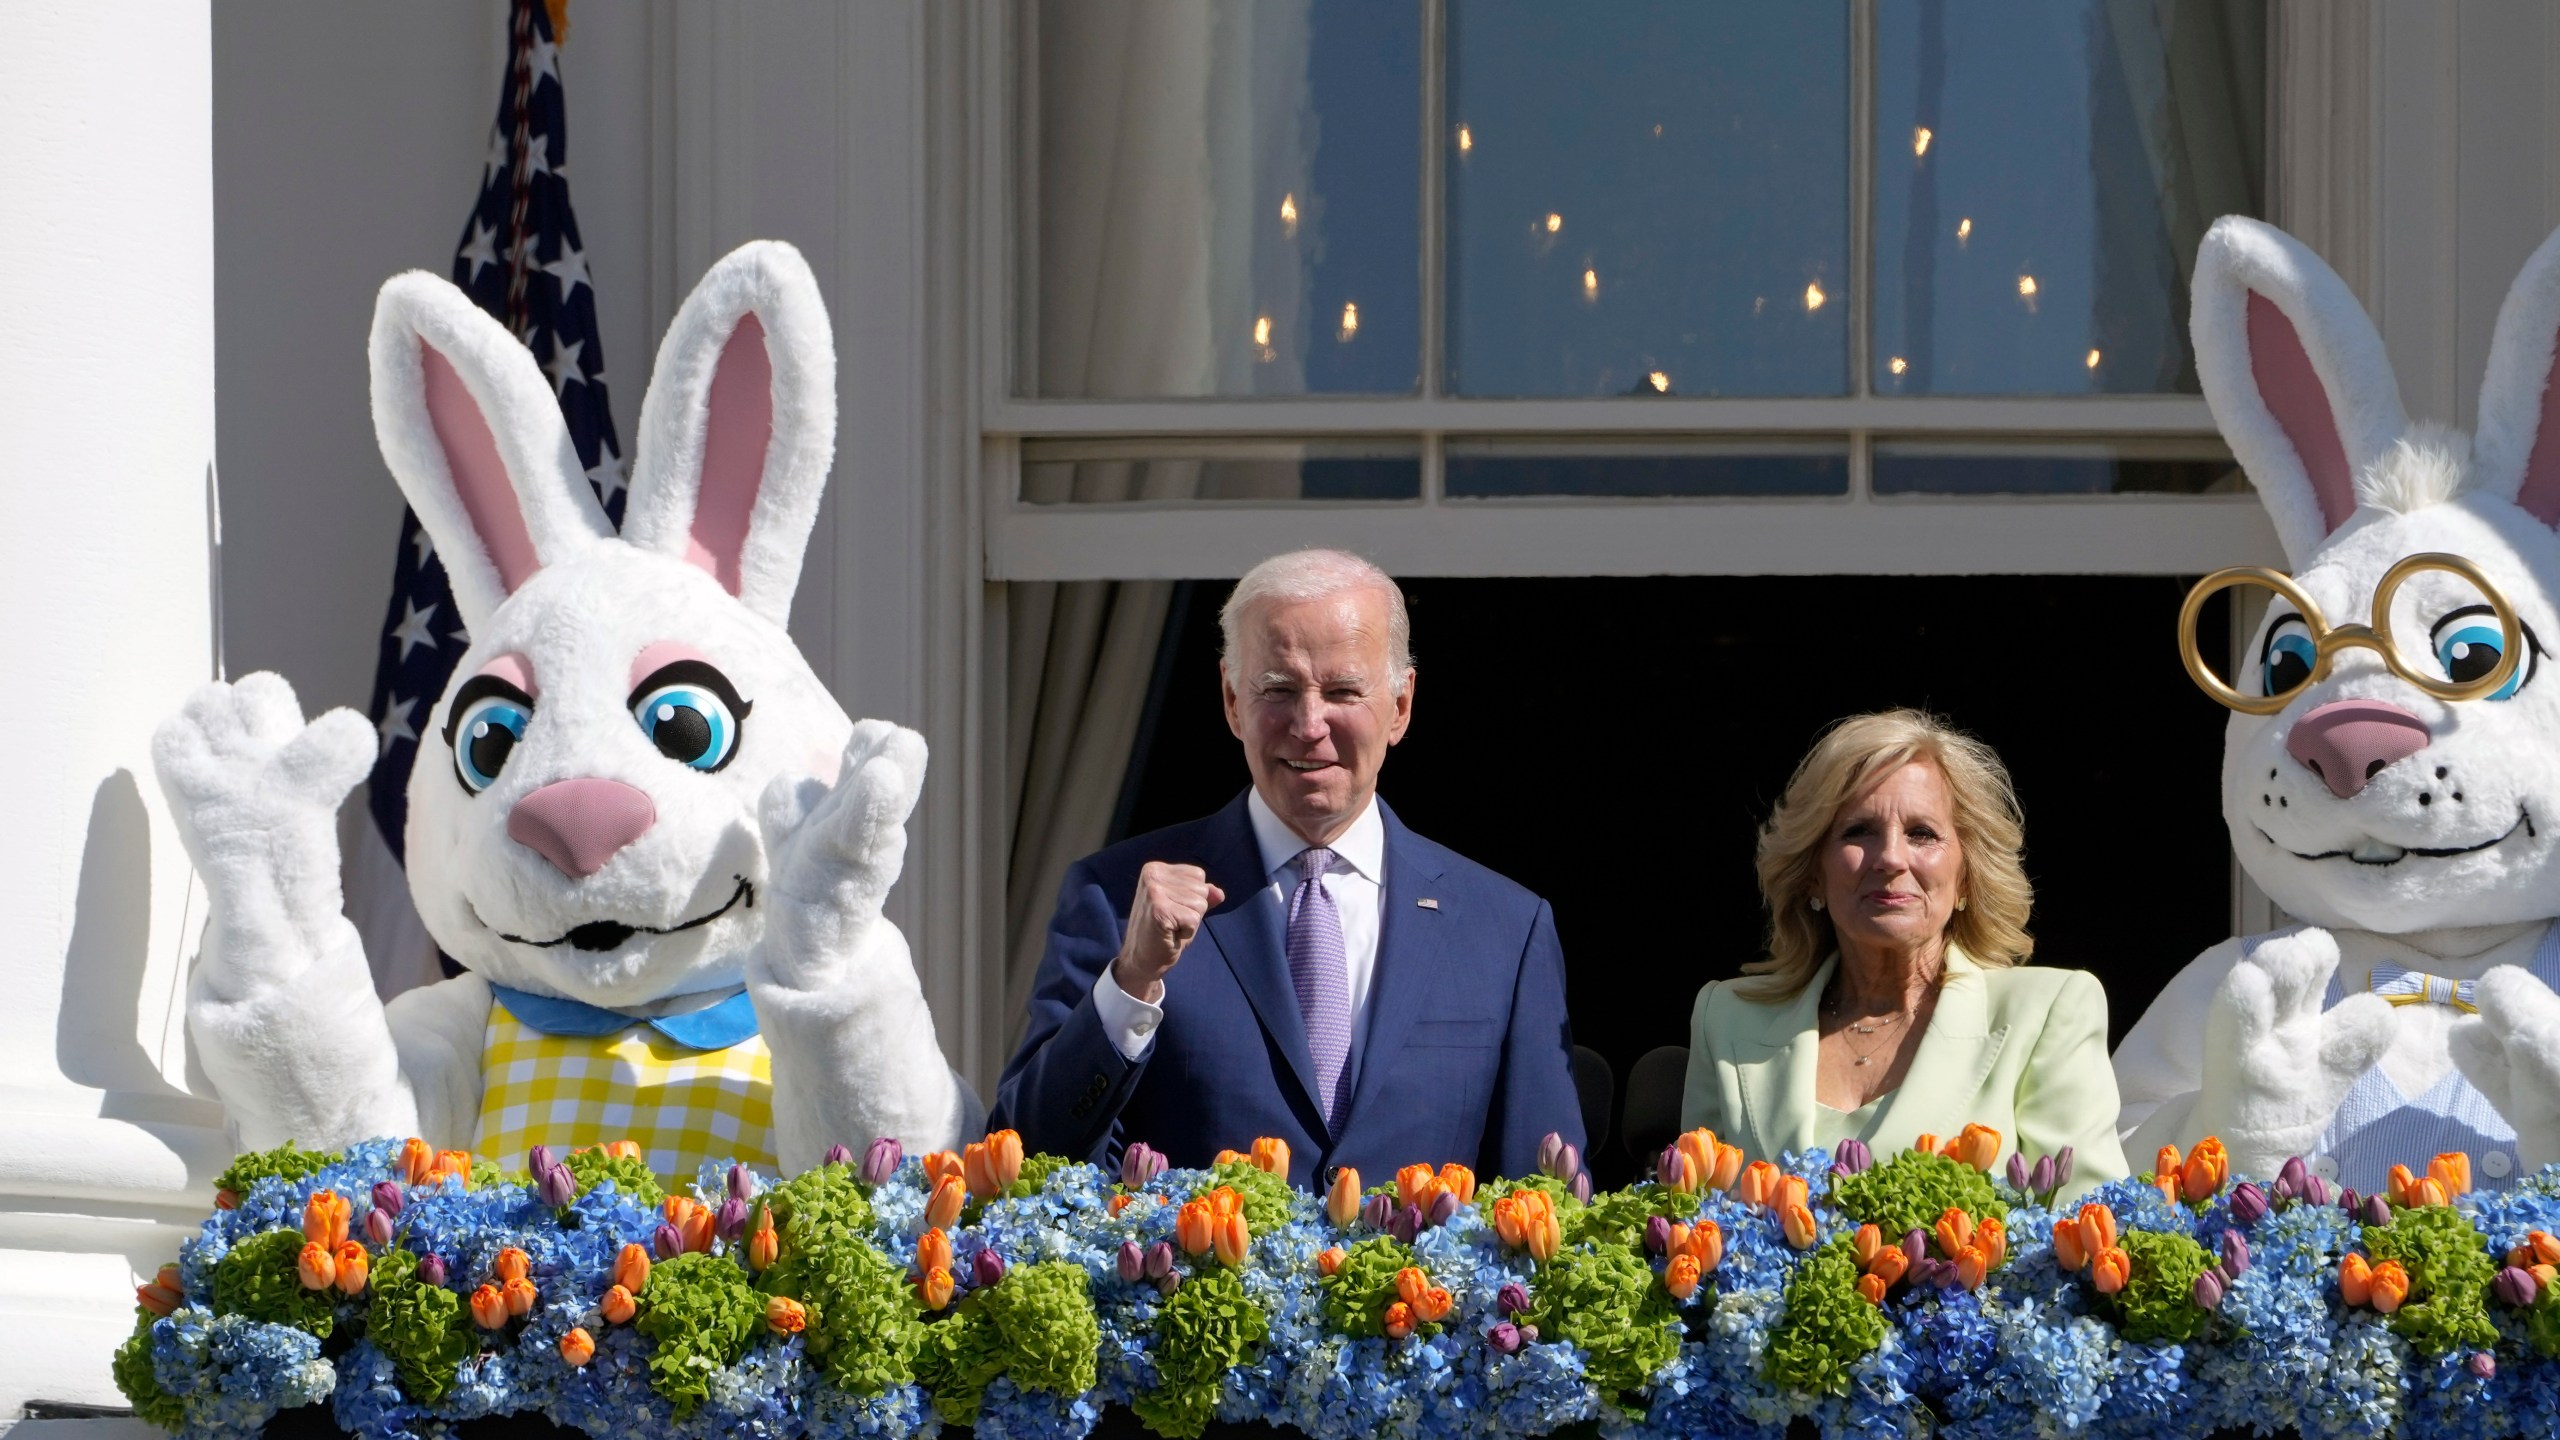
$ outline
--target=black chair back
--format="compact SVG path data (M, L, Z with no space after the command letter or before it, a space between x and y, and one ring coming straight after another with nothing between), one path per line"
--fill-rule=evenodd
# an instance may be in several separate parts
M1584 1151L1586 1158L1598 1154L1609 1136L1615 1100L1615 1074L1609 1062L1596 1050L1577 1044L1572 1052L1572 1073L1586 1136Z
M1687 1046L1659 1046L1640 1057L1630 1071L1620 1131L1638 1175L1649 1174L1652 1160L1679 1134L1680 1114L1689 1054Z

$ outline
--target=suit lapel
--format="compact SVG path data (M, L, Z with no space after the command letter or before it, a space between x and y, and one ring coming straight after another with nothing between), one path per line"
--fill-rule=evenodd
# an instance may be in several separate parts
M1740 1145L1754 1158L1776 1159L1781 1153L1809 1148L1814 1142L1818 1080L1820 999L1837 959L1824 960L1804 990L1788 1005L1783 1019L1769 1030L1775 1041L1758 1043L1758 1057L1737 1059L1734 1067L1751 1133L1743 1137L1718 1137Z
M1287 1060L1311 1115L1317 1111L1313 1061L1285 952L1284 921L1269 882L1242 796L1217 816L1215 849L1204 857L1204 869L1225 894L1225 903L1205 919L1203 933L1230 969L1261 1024Z
M1910 1065L1878 1121L1873 1148L1880 1155L1900 1152L1929 1124L1944 1139L1975 1114L1974 1104L2004 1045L2008 1027L1991 1028L1988 976L1950 943L1945 974L1934 1013Z
M1434 996L1463 981L1449 945L1457 927L1464 925L1463 898L1440 893L1441 868L1379 798L1375 800L1385 829L1382 915L1366 1033L1346 1126L1377 1098L1392 1067L1391 1060L1416 1019L1429 1009ZM1418 903L1426 898L1439 902L1429 909Z

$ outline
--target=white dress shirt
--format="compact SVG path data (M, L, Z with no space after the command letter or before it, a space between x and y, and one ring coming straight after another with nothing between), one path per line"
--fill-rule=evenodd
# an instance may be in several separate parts
M1383 914L1384 824L1374 798L1330 846L1334 860L1321 882L1335 903L1342 923L1351 1021L1348 1073L1356 1075L1364 1042ZM1288 828L1257 792L1248 793L1247 808L1269 889L1285 918L1301 876L1297 858L1307 843ZM1111 966L1105 966L1093 990L1098 1016L1117 1049L1132 1063L1143 1057L1164 1014L1161 1005L1131 997L1118 985ZM1166 986L1180 984L1180 964L1163 979Z

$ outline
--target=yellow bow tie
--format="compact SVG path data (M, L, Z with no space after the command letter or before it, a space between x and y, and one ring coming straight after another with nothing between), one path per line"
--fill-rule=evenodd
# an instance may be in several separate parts
M2446 1005L2466 1014L2476 1014L2475 982L2468 980L2457 981L2444 977L2405 969L2389 962L2380 962L2373 967L2370 990L2395 1006L2422 1004Z

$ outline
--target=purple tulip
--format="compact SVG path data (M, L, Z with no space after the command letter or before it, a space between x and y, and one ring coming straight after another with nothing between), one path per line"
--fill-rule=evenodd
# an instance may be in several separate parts
M440 1287L446 1284L448 1276L446 1265L438 1255L428 1254L420 1259L415 1273L422 1283Z
M1117 1268L1120 1279L1134 1284L1143 1277L1145 1266L1145 1253L1133 1239L1122 1242L1117 1253Z
M1454 1192L1443 1189L1435 1196L1425 1218L1430 1227L1444 1226L1454 1217L1459 1207L1459 1201Z
M1931 1235L1927 1229L1915 1227L1907 1233L1902 1242L1906 1257L1914 1267L1930 1259Z
M2392 1218L2392 1212L2386 1199L2378 1194L2365 1197L2358 1217L2364 1225L2375 1227L2387 1226Z
M2054 1156L2049 1153L2039 1157L2030 1169L2027 1189L2039 1196L2049 1196L2056 1188L2058 1181L2058 1166Z
M1557 1178L1569 1180L1583 1172L1582 1157L1577 1147L1569 1142L1563 1146L1557 1160L1557 1169L1553 1172Z
M2507 1266L2499 1270L2492 1283L2492 1292L2500 1302L2511 1307L2522 1308L2532 1306L2538 1299L2541 1287L2538 1277L2523 1267Z
M851 1164L855 1158L850 1147L840 1142L831 1144L821 1159L821 1164L828 1166L840 1164Z
M2220 1244L2221 1267L2229 1279L2235 1281L2247 1272L2252 1263L2252 1254L2246 1238L2237 1229L2225 1229Z
M2224 1298L2225 1286L2218 1270L2208 1269L2198 1274L2192 1288L2192 1296L2195 1304L2200 1308L2208 1311L2217 1309Z
M1663 1148L1658 1156L1654 1168L1654 1175L1665 1184L1686 1163L1676 1144Z
M881 1137L872 1142L864 1154L860 1173L864 1182L875 1187L886 1183L903 1161L902 1146L894 1137Z
M733 1163L727 1174L727 1195L741 1202L752 1199L755 1193L755 1182L752 1173L742 1164Z
M1508 1320L1497 1323L1488 1333L1488 1343L1496 1353L1504 1355L1516 1354L1523 1344L1523 1337L1518 1326Z
M715 1234L723 1241L734 1242L742 1235L749 1216L749 1207L745 1201L731 1195L721 1202L715 1214Z
M1007 1270L1006 1263L998 1253L991 1249L981 1249L972 1260L972 1273L974 1285L979 1289L994 1285L1002 1280Z
M1579 1204L1590 1204L1593 1189L1591 1174L1586 1170L1575 1174L1570 1183L1570 1192Z
M2030 1173L2027 1160L2022 1152L2012 1152L2006 1165L2006 1176L2011 1187L2021 1191L2027 1190L2030 1182Z
M1951 1260L1936 1262L1932 1274L1933 1282L1940 1288L1955 1288L1959 1286L1962 1278L1959 1266Z
M1182 1277L1179 1272L1169 1271L1156 1279L1156 1285L1161 1295L1168 1298L1176 1292L1182 1283Z
M575 1175L564 1165L555 1163L546 1170L537 1172L536 1190L538 1198L547 1206L556 1208L568 1205L576 1198L577 1184Z
M1360 1211L1360 1221L1368 1228L1375 1230L1385 1230L1392 1220L1395 1212L1395 1201L1390 1197L1382 1195L1372 1195L1363 1200Z
M2296 1155L2287 1159L2280 1168L2277 1180L2277 1193L2279 1198L2298 1197L2304 1194L2307 1188L2305 1183L2310 1177L2310 1171L2302 1156Z
M2470 1374L2476 1378L2485 1381L2495 1378L2497 1371L2496 1363L2492 1354L2484 1350L2471 1354L2466 1363Z
M2271 1207L2268 1197L2255 1183L2243 1181L2234 1187L2230 1198L2230 1208L2233 1218L2243 1226L2253 1226L2267 1214Z
M2301 1188L2301 1195L2313 1206L2325 1206L2330 1202L2331 1192L2326 1180L2314 1173L2308 1177Z
M558 1162L553 1147L546 1144L537 1144L529 1148L526 1169L528 1174L538 1179Z
M1540 1337L1538 1329L1534 1324L1523 1323L1518 1326L1524 1345L1533 1345L1539 1343Z
M683 1236L672 1224L662 1223L656 1227L653 1237L653 1248L658 1259L669 1259L684 1252Z
M1173 1248L1169 1242L1157 1241L1148 1248L1145 1254L1143 1268L1147 1277L1160 1281L1175 1272L1175 1256Z
M2362 1194L2351 1187L2344 1187L2339 1192L2338 1205L2352 1217L2360 1211Z
M1874 1159L1871 1149L1865 1142L1852 1138L1843 1141L1834 1151L1832 1170L1847 1177L1862 1173L1873 1165Z
M1539 1172L1559 1178L1565 1178L1565 1173L1559 1170L1559 1159L1567 1144L1559 1132L1549 1131L1541 1138L1536 1153L1536 1164Z
M1648 1254L1659 1256L1668 1252L1670 1241L1670 1222L1667 1217L1656 1215L1647 1220L1643 1233L1643 1247Z
M1516 1282L1506 1282L1497 1293L1497 1309L1502 1315L1509 1317L1523 1314L1530 1308L1531 1299L1525 1287Z
M1130 1189L1140 1188L1164 1172L1169 1166L1165 1156L1144 1142L1133 1142L1124 1149L1121 1170L1122 1185Z
M2056 1189L2067 1188L2072 1182L2075 1164L2075 1147L2066 1145L2054 1154L2056 1166L2056 1175L2054 1185Z
M390 1181L377 1182L372 1188L371 1199L376 1210L383 1212L396 1219L405 1206L405 1194L400 1185Z
M364 1223L364 1229L367 1239L376 1247L387 1246L393 1238L394 1226L392 1217L382 1209L377 1208L367 1212Z
M1388 1225L1388 1233L1400 1242L1408 1244L1412 1243L1425 1227L1423 1213L1415 1205L1407 1204L1396 1211Z

